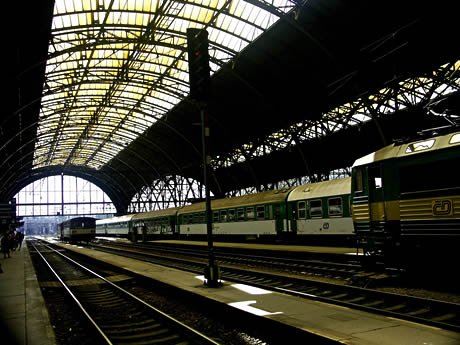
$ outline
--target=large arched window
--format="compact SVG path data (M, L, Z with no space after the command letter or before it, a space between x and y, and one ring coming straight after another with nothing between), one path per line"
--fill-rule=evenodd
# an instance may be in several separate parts
M74 176L58 175L44 178L31 183L16 194L16 215L21 217L46 216L75 216L80 215L99 216L103 216L116 213L116 210L111 200L100 188L88 181Z

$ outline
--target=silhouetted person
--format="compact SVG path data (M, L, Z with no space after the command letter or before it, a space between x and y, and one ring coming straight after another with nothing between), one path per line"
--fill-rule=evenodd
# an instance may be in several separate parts
M16 244L17 246L16 239L16 230L9 232L8 239L9 237L9 249L15 251L16 249Z
M1 250L4 255L4 258L8 257L12 257L10 255L10 250L9 233L7 232L5 232L1 238Z
M16 244L19 251L21 248L24 236L24 235L21 231L17 231L16 234Z

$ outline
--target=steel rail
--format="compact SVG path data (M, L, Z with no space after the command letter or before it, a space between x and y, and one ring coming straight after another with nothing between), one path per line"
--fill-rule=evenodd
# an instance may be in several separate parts
M220 344L210 338L187 325L179 321L167 314L151 305L133 294L88 268L48 245L41 243L45 247L64 258L66 260L86 271L91 275L92 275L103 281L119 291L140 303L154 312L160 315L177 326L193 335L203 343L214 345ZM32 242L33 247L40 255L47 265L76 302L80 308L105 339L108 344L112 344L109 339L99 327L95 321L94 321L78 299L70 290L64 282L52 268L43 256L38 250Z
M394 293L384 292L373 289L329 283L278 274L236 268L219 264L222 278L255 286L270 290L319 301L388 316L418 323L455 331L460 331L460 304ZM157 257L153 254L141 253L106 247L103 251L157 264L198 273L202 273L206 261L194 259L182 259L166 257ZM424 310L429 314L433 312L440 315L453 316L446 319L435 317L423 317ZM450 318L454 322L449 322Z
M90 315L89 314L78 299L73 293L68 286L64 281L52 267L50 264L42 254L37 248L32 241L31 244L35 250L39 255L43 261L54 275L67 292L75 302L80 309L90 322L95 328L107 344L113 344Z

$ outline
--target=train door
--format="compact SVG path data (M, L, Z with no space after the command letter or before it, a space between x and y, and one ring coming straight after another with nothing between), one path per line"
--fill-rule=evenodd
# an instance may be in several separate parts
M133 226L132 228L131 237L131 241L133 242L137 242L137 238L138 230L136 226Z
M368 239L372 249L373 254L379 256L385 253L385 248L387 245L387 238L389 237L386 220L387 216L383 182L384 183L381 164L368 166L368 187L369 205L370 227L370 235Z
M383 181L382 168L380 164L373 166L369 166L368 171L369 200L370 208L370 214L371 224L373 224L373 229L377 228L381 229L386 219L385 201L384 194Z
M139 227L141 228L142 236L142 242L146 242L147 240L147 228L146 224L143 224Z
M299 217L298 212L298 202L291 202L287 204L287 213L286 217L288 224L290 232L291 230L295 235L297 232L297 222Z
M281 234L284 230L284 223L282 215L281 205L277 204L275 205L271 205L273 214L273 218L275 221L275 226L277 234Z
M169 222L171 231L171 235L172 234L174 238L176 234L176 216L170 216L169 218Z

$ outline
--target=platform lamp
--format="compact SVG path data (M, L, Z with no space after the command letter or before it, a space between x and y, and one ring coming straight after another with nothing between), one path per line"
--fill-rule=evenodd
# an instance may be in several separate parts
M191 28L187 28L187 46L189 70L190 94L191 98L196 102L200 110L202 134L203 176L206 198L206 220L208 247L208 255L209 261L204 271L205 284L210 287L217 287L221 285L220 274L220 270L215 261L212 236L212 221L211 206L209 184L208 180L211 175L211 158L209 154L209 126L207 106L210 92L210 75L208 45L208 34L205 29Z

